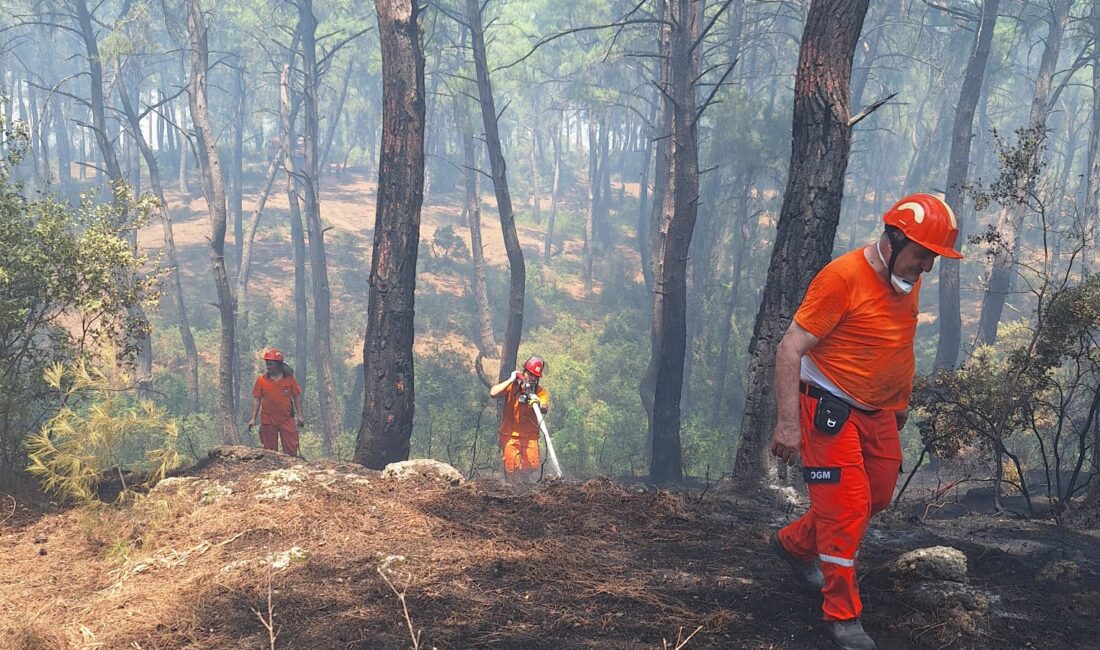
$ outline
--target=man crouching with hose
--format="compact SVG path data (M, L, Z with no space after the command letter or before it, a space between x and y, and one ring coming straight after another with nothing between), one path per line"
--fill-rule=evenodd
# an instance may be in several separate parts
M548 413L549 404L549 392L538 385L545 369L545 363L539 356L532 356L524 364L522 371L513 371L508 378L490 388L489 394L493 399L505 397L499 432L505 474L510 482L527 482L535 479L540 466L538 440L540 433L540 423L532 405L536 406L542 414Z

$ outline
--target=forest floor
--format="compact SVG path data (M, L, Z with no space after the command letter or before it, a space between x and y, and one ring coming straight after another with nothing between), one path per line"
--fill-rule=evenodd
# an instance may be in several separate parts
M163 482L133 505L61 508L4 497L0 506L0 648L413 648L415 635L421 648L826 648L819 618L820 596L801 591L766 543L770 532L803 510L790 487L753 500L738 497L723 483L678 492L600 480L510 486L488 478L455 485L424 476L399 481L354 465L325 461L308 463L262 450L223 446L203 462ZM865 626L884 648L1100 648L1095 612L1100 611L1100 530L1071 530L1044 522L971 515L941 520L913 519L903 511L877 516L859 557ZM968 581L943 592L893 567L899 554L938 545L952 546L967 556Z

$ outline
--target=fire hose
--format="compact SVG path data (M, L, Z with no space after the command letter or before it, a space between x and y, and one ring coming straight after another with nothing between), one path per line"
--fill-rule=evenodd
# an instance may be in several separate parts
M550 468L555 478L562 478L562 473L551 438L546 427L541 410L540 404L536 401L531 401L530 405L534 411L540 429L546 443L547 452L550 463Z

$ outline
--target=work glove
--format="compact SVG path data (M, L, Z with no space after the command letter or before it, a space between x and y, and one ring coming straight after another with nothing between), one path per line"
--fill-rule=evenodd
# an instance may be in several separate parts
M250 433L253 428L254 424L254 421L250 420L247 424L247 429Z
M513 370L509 377L510 384L511 383L515 383L519 381L519 375L518 371Z

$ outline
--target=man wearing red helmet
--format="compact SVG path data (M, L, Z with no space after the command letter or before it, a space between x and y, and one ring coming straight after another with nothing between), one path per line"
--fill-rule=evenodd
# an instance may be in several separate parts
M534 478L540 466L538 443L540 429L532 405L537 406L543 414L548 412L549 392L538 384L545 371L545 363L539 356L531 356L525 363L522 371L513 371L509 377L491 388L489 393L492 398L505 397L499 432L505 474L509 480L524 482Z
M293 456L299 456L299 439L296 426L304 425L301 398L301 388L285 363L283 352L273 348L266 351L263 356L266 366L266 372L257 377L253 390L252 416L247 425L250 431L259 415L261 424L259 435L264 448L278 452L280 439L283 453Z
M798 579L822 592L824 617L830 634L841 648L867 650L877 647L860 625L861 605L855 571L857 553L871 516L889 505L901 464L899 430L906 422L915 364L913 347L922 274L930 271L937 256L961 259L955 247L959 227L949 206L935 195L916 194L903 198L884 215L885 231L876 242L841 256L826 265L810 284L805 296L776 352L775 385L778 413L771 452L788 464L797 463L800 453L811 502L809 511L770 538L773 550L790 564Z

